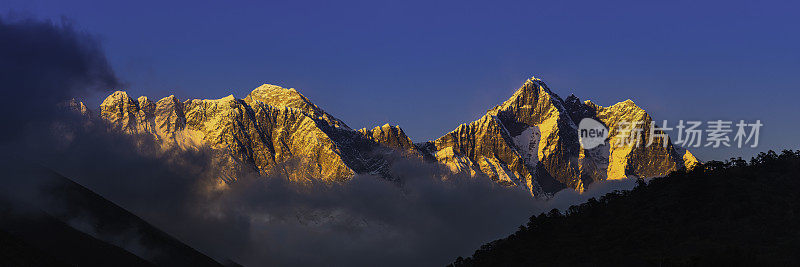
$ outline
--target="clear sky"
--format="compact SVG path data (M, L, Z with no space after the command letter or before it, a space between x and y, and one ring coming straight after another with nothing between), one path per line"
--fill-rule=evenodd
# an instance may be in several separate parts
M799 149L800 47L800 5L795 1L590 1L396 1L390 2L368 1L71 1L3 0L0 12L47 18L67 17L84 30L99 36L118 75L130 85L126 89L132 96L146 95L155 99L174 94L180 98L221 98L231 93L240 98L263 82L296 88L325 110L349 124L352 128L371 127L386 123L399 124L415 142L435 139L462 124L479 118L485 111L507 99L528 77L535 76L546 81L553 90L564 98L571 93L605 106L630 98L658 120L763 120L760 148L753 150L725 149L693 149L701 160L745 156L768 149ZM100 100L87 101L96 108Z

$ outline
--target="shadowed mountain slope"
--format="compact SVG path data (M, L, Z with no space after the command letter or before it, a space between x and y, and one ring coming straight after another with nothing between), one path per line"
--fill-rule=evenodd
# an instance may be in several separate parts
M213 260L153 226L131 213L76 183L56 173L37 167L26 166L16 170L15 175L38 182L41 191L33 201L3 200L0 211L3 215L0 219L0 243L3 252L10 255L5 260L31 266L41 266L39 262L77 266L223 266Z

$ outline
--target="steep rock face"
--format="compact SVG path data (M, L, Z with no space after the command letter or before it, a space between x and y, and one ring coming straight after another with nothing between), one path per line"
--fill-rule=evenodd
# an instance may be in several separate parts
M659 137L654 137L654 145L646 146L650 139L650 126L654 123L649 115L644 110L637 106L630 99L606 108L588 102L587 106L595 110L597 118L609 128L610 142L609 146L610 154L608 170L606 179L622 179L630 175L635 175L641 177L650 177L663 176L672 171L683 168L683 160L677 153L668 139L665 147L660 145L664 141ZM637 141L621 146L616 144L622 134L630 134L619 130L622 122L642 122L641 138Z
M186 117L185 117L183 104L173 95L170 96L163 98L156 102L155 114L155 122L158 135L170 139L175 139L175 134L186 127Z
M83 116L92 116L92 112L91 111L83 102L74 98L69 100L62 106L68 108L68 110L72 110Z
M437 161L448 166L454 172L464 172L472 175L483 173L499 183L507 185L524 185L530 188L539 188L539 184L533 185L528 184L536 181L530 177L531 171L515 148L511 136L496 115L487 114L477 121L468 124L463 124L455 130L432 142L432 146L434 151L433 156Z
M377 126L372 129L361 128L357 131L367 138L377 143L387 147L403 150L414 150L413 142L410 140L399 126L392 126L387 123L382 126Z
M549 90L544 83L537 79L531 79L526 82L513 96L502 104L492 109L480 119L469 124L463 124L452 132L432 142L434 156L439 162L449 166L454 171L467 171L471 174L482 173L504 184L526 186L535 196L549 190L554 192L566 186L577 188L578 165L570 158L577 158L578 150L573 146L577 139L574 123L566 116L562 116L566 111L560 98ZM546 169L548 176L536 169ZM553 177L562 178L557 183Z
M249 103L260 101L268 105L278 107L285 107L297 109L304 112L314 119L322 120L334 127L339 128L350 129L345 123L329 114L311 102L304 96L295 90L294 88L286 89L276 85L264 84L251 92L244 100Z
M100 115L107 120L119 130L129 133L135 133L139 132L139 125L137 125L137 115L139 111L138 103L133 101L125 92L117 91L106 98L102 103L100 107Z
M134 100L124 92L114 92L101 104L101 115L120 131L133 134L150 134L160 141L164 148L189 149L208 146L214 149L219 167L226 171L222 181L235 180L241 171L251 170L266 175L281 175L300 182L311 180L344 181L358 173L378 174L390 179L387 168L393 161L388 155L393 151L445 165L453 172L487 176L503 185L524 187L534 195L546 195L565 188L572 188L580 192L590 183L601 180L661 176L676 170L693 167L699 162L690 152L673 144L644 146L649 140L653 119L642 109L629 100L607 107L600 106L588 101L582 102L572 94L564 100L553 92L540 79L532 78L527 81L506 101L490 110L478 120L465 124L436 140L414 144L399 126L385 125L371 129L352 130L345 123L322 110L297 91L272 85L259 86L243 99L237 99L232 96L213 100L192 99L182 102L172 95L154 103L144 96ZM584 149L579 142L577 126L584 117L593 119L609 128L609 138L605 144L591 149ZM625 122L642 122L638 147L632 144L617 146L613 142L624 134L617 128ZM658 137L653 140L658 144L663 141Z
M700 162L689 150L688 150L682 147L675 145L673 145L673 146L678 154L679 155L681 155L684 163L685 169L690 170L694 168L701 163Z
M525 186L535 195L551 193L567 187L581 191L590 183L600 180L625 178L629 176L646 177L663 176L671 171L693 166L697 161L688 151L679 153L668 139L666 148L659 145L644 146L649 139L650 116L630 100L605 108L589 102L583 103L573 95L564 100L550 90L545 83L534 77L524 83L507 101L489 111L480 119L469 124L463 124L455 130L436 140L425 144L423 151L455 172L463 172L473 174L482 173L503 184ZM608 143L592 149L584 149L579 142L577 124L584 118L592 118L605 124L610 130L609 140L614 141L620 133L616 130L622 121L642 121L641 128L647 129L641 133L641 146L636 147L632 144L618 147ZM660 138L656 138L655 143L660 144Z
M219 167L227 170L226 177L220 177L226 181L235 180L240 171L250 169L266 175L282 175L301 182L311 179L327 181L343 181L360 172L380 172L385 165L381 158L371 153L378 145L348 128L342 121L326 113L293 89L285 89L266 84L256 89L244 100L231 96L214 100L204 100L194 99L181 102L173 95L152 103L145 96L134 102L125 92L118 91L109 96L101 106L101 116L107 120L118 130L128 133L144 133L153 135L166 148L176 147L187 149L208 145L217 152L216 159Z

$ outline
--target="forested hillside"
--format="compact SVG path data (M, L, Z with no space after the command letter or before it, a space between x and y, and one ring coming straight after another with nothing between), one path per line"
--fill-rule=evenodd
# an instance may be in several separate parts
M723 162L715 161L709 162L689 173L675 172L666 177L652 179L647 182L640 180L634 189L626 191L615 191L597 199L593 198L585 203L571 207L565 211L553 210L546 214L535 215L515 233L505 238L485 244L470 257L457 259L451 266L596 266L600 265L669 266L754 266L800 266L800 151L784 151L780 154L770 151L759 155L748 162L739 158Z

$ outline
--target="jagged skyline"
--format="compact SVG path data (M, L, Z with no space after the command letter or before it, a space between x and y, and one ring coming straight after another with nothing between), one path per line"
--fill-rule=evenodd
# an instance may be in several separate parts
M301 88L307 97L337 117L346 118L353 129L385 124L400 125L413 140L432 140L481 114L512 93L521 81L533 75L544 79L564 97L572 93L607 107L629 97L655 117L670 120L761 120L766 124L759 149L699 149L697 155L705 159L724 159L734 155L747 158L757 151L800 146L800 142L790 134L799 130L794 124L794 100L800 99L797 49L800 39L792 30L799 20L785 5L762 3L757 6L686 2L653 4L576 2L572 4L554 2L448 3L431 4L408 2L393 4L340 2L335 5L316 3L263 3L247 7L224 3L113 3L8 0L0 12L32 13L44 18L70 17L79 28L100 36L111 64L127 84L123 89L135 94L159 98L173 94L180 98L216 98L222 95L245 96L254 87L267 83L289 88ZM326 8L309 9L321 5Z
M800 244L787 236L800 209L790 196L800 152L768 150L797 148L797 108L800 55L795 5L695 3L499 2L261 2L246 6L240 2L110 2L35 0L7 0L0 9L0 93L4 99L0 147L4 148L0 194L0 265L87 265L330 266L441 266L475 250L500 249L503 260L531 265L545 257L572 266L561 254L579 263L633 259L612 244L626 241L643 252L640 263L705 262L744 262L756 254L782 262L793 255L791 247L780 253L757 244L777 240L782 245ZM528 241L515 246L527 257L517 257L491 241L514 232L507 240L541 240L541 252ZM761 131L758 148L740 149L746 121ZM730 130L712 128L713 120L744 121ZM676 132L705 137L703 142L681 142ZM685 132L668 130L678 120L691 120ZM730 141L730 149L696 148ZM744 233L753 223L766 226ZM764 151L748 163L751 151ZM746 158L720 162L731 155ZM674 258L658 250L675 250ZM560 224L562 232L545 228ZM671 245L658 240L673 237Z
M583 102L573 94L563 100L540 79L534 77L527 80L508 100L488 111L485 115L434 140L412 141L400 127L386 124L372 128L352 129L342 120L327 113L297 90L266 84L256 88L244 98L236 98L232 95L216 99L194 99L180 100L172 95L154 102L144 95L135 99L123 91L117 91L105 98L100 107L100 116L119 132L152 135L164 149L179 148L183 150L210 147L216 152L213 160L222 170L221 184L239 179L241 172L250 170L266 176L279 175L300 183L319 181L347 181L359 174L374 174L397 182L404 178L391 173L397 155L439 164L454 175L485 176L500 184L524 188L536 197L550 195L568 187L582 193L593 182L624 179L632 176L648 178L662 176L676 170L693 168L699 162L692 153L652 133L644 132L640 138L664 141L664 146L611 145L613 140L629 134L617 127L625 122L640 121L645 129L654 123L654 119L629 99L606 108L587 100ZM599 121L610 129L607 142L599 147L585 148L578 143L578 122L587 118ZM77 108L85 114L85 107L82 102Z

